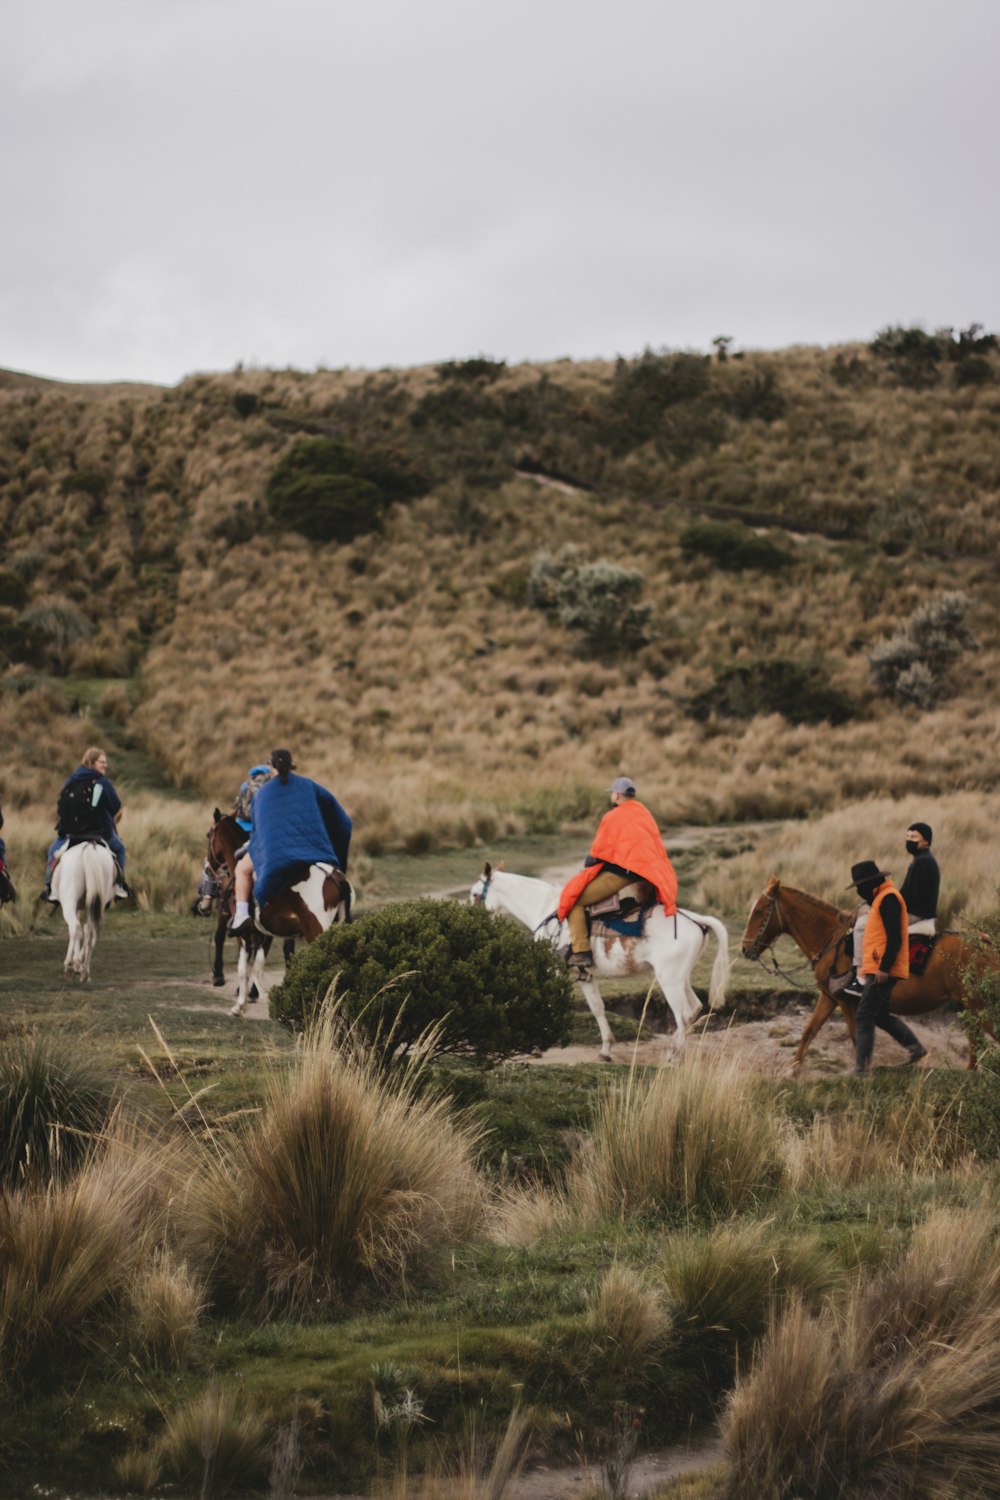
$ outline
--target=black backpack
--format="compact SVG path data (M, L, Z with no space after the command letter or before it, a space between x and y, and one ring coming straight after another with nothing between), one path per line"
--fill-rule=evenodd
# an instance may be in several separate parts
M103 831L104 820L98 808L94 805L93 796L98 780L97 776L86 779L73 779L66 783L59 796L57 808L57 830L60 835L71 837L97 834Z

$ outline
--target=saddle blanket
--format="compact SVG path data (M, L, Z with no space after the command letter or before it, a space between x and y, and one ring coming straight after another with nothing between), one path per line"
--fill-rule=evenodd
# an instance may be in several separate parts
M591 919L590 928L591 937L604 935L637 938L641 937L644 932L646 915L652 910L656 902L635 908L626 915L616 917L610 916L595 917Z
M909 937L909 964L911 977L920 977L925 973L928 962L939 934L929 935L918 934Z

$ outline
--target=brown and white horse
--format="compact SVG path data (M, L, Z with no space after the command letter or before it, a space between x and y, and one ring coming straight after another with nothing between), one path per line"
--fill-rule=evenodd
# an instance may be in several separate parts
M641 937L606 936L592 940L595 972L600 978L617 978L651 970L673 1014L676 1028L671 1051L676 1059L682 1055L689 1026L702 1010L702 1003L691 985L691 973L711 934L718 943L709 981L709 1007L714 1009L724 1002L729 966L727 929L719 919L678 909L676 916L667 916L661 907L655 907L647 917ZM494 911L504 911L525 925L538 939L555 945L569 947L568 923L558 920L559 889L543 880L510 873L487 864L470 891L470 900ZM613 1039L597 980L592 977L579 986L600 1031L599 1060L611 1062Z
M840 1004L853 1043L855 1038L857 1001L830 994L827 987L832 975L844 973L852 961L844 945L853 927L854 915L805 892L784 886L776 876L771 876L763 893L754 901L742 938L742 955L757 962L781 935L788 934L809 960L820 994L791 1063L794 1070L801 1066L807 1047ZM955 932L944 932L937 938L924 974L898 981L891 994L890 1011L906 1017L926 1014L948 1003L967 1005L972 1012L979 1009L975 996L965 994L965 975L1000 968L1000 957L991 949L980 947ZM968 1068L976 1068L975 1050L970 1041ZM985 1030L992 1036L992 1028L980 1017Z
M334 923L350 921L353 892L345 874L333 865L316 863L296 869L284 890L255 914L255 932L240 942L236 998L230 1013L235 1016L243 1014L252 988L256 987L258 998L265 998L264 965L273 938L302 939L309 945ZM245 831L233 816L223 814L215 808L213 826L208 833L208 859L213 869L229 877L227 897L219 904L225 909L232 901L232 886L235 878L236 852L247 840Z

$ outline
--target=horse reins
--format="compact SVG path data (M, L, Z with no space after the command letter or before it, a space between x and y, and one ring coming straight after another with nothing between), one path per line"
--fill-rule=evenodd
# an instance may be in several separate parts
M780 967L773 949L773 945L780 933L763 948L760 941L776 909L780 895L780 889L770 896L770 904L756 936L748 951L744 955L747 959L757 962L767 973L779 976L800 987L804 987L798 975L805 972L801 969L790 973ZM846 935L846 928L844 932L837 932L813 955L806 955L806 960L810 970L814 977L815 965ZM769 951L771 962L770 966L765 962L763 954Z

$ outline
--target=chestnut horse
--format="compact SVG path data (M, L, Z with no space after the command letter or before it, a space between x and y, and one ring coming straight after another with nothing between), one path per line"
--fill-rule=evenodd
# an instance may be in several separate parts
M316 863L296 869L287 887L255 915L255 931L245 940L240 940L236 1001L230 1013L235 1016L242 1015L252 988L256 987L259 997L266 998L263 967L274 936L290 939L302 938L309 945L333 923L350 921L352 890L345 874L332 864ZM208 835L209 864L217 871L225 870L229 878L231 902L236 863L236 852L247 840L246 832L232 815L223 815L216 807L213 826Z
M808 959L821 993L792 1060L793 1070L800 1066L810 1043L840 1004L853 1043L855 1038L857 1001L829 993L830 980L847 972L852 963L851 934L855 915L804 892L785 886L773 875L752 907L742 938L742 955L757 962L781 935L788 934ZM926 1014L948 1003L966 1005L974 1012L979 1008L974 996L965 997L965 973L1000 969L997 955L966 940L961 934L946 931L938 936L923 974L898 981L891 992L890 1012L906 1017ZM968 1068L976 1068L975 1050L970 1040ZM993 1037L992 1028L983 1020L984 1029Z

